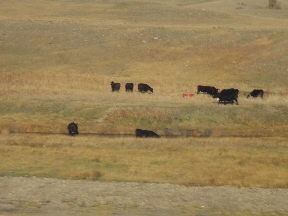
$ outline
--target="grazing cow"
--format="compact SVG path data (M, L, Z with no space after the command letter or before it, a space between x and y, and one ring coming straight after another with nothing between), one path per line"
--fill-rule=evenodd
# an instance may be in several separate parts
M224 89L219 93L218 93L212 97L217 98L218 98L219 102L218 100L219 105L221 103L225 105L230 103L231 104L235 103L233 102L235 101L238 106L238 96L239 90L237 89L232 88L230 89Z
M247 95L247 98L251 97L250 96L255 98L259 97L263 98L264 92L262 89L255 89Z
M72 122L72 123L69 124L68 127L69 134L73 136L76 135L80 134L79 133L78 131L78 127L77 123Z
M206 93L212 96L212 97L218 93L218 89L217 89L213 86L204 86L198 85L197 88L197 94L201 93L199 92Z
M112 92L117 91L121 90L120 89L120 85L121 87L120 83L114 83L112 80L111 84Z
M144 93L144 92L148 92L149 91L153 93L153 88L152 88L147 84L141 83L139 84L138 85L138 91Z
M125 88L126 91L131 91L132 93L134 86L134 84L132 83L126 83Z
M160 136L154 132L149 130L136 129L135 132L136 133L136 137L143 137L145 138L150 137L155 138L159 138Z

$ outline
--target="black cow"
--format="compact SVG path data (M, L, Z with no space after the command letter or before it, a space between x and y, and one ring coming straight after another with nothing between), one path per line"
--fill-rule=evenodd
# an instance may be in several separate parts
M77 123L72 122L72 124L71 122L68 126L69 135L73 135L71 136L78 135L79 134L78 130L78 126Z
M111 84L112 92L117 91L121 90L120 89L120 85L121 87L120 83L114 83L112 80Z
M153 93L153 88L152 88L147 84L141 83L139 84L138 85L138 91L144 93L144 92L148 92L149 91Z
M214 98L218 98L219 100L219 104L221 103L225 105L228 104L233 104L234 102L235 101L238 106L238 96L239 90L237 89L232 88L230 89L224 89L219 93L218 93L213 96Z
M145 138L150 137L155 138L159 138L160 136L154 132L149 130L136 129L135 132L136 133L136 137L143 137Z
M197 88L197 94L201 93L200 92L209 94L209 95L213 96L217 94L218 93L218 89L213 86L204 86L198 85Z
M131 91L132 93L134 86L134 84L132 83L126 83L125 88L126 91Z
M256 98L256 97L260 97L263 98L264 92L262 89L255 89L247 95L247 98L251 97L249 96Z

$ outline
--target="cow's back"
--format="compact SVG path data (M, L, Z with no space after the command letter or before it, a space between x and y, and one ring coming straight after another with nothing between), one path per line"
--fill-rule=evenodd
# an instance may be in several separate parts
M153 131L149 130L136 129L135 131L136 137L140 137L149 138L147 137L155 138L159 138L160 136Z
M143 83L139 83L138 86L138 91L140 92L144 92L151 91L153 94L153 88L152 88L147 84Z
M247 98L251 97L249 96L255 97L259 97L263 98L264 92L262 89L255 89L247 95Z
M119 91L120 90L121 84L120 83L116 83L112 81L111 83L111 87L113 92L115 91Z
M134 87L134 84L132 83L126 83L125 88L126 91L133 91Z

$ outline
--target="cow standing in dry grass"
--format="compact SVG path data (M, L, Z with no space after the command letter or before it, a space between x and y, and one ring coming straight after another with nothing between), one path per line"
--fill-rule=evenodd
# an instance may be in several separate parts
M117 91L119 91L121 86L121 84L120 83L116 83L112 81L111 84L112 92Z
M72 122L72 124L71 122L68 126L69 135L74 136L79 134L78 130L78 126L77 123Z
M238 96L239 90L237 89L231 88L229 89L224 89L219 93L218 93L213 96L214 98L218 98L219 102L217 103L221 104L225 104L223 105L230 104L234 104L235 101L238 106Z
M138 85L138 91L142 93L148 92L149 91L153 93L153 88L151 88L148 84L140 83Z
M247 98L251 97L250 96L254 98L260 97L263 98L264 92L262 89L255 89L247 95Z
M217 94L219 90L213 86L206 86L198 85L197 88L197 94L201 93L200 92L208 94L213 97L213 96Z
M133 92L134 84L132 83L126 83L125 87L125 91L130 92L128 91Z

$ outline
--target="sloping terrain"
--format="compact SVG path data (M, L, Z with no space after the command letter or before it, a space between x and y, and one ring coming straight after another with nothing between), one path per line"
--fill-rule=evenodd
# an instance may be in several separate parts
M201 160L213 150L214 140L226 139L227 147L234 137L287 137L288 127L288 36L288 2L283 0L278 10L268 9L268 0L164 0L36 0L0 0L0 133L3 152L1 166L6 173L16 176L30 172L46 176L58 174L59 160L68 155L71 173L88 178L92 165L101 163L105 169L123 168L119 153L113 144L116 140L129 149L133 146L138 152L136 138L123 139L94 137L90 139L89 134L122 135L134 136L135 128L152 129L162 136L175 136L210 137L211 148L205 149L190 137L186 148L191 148L189 142L194 143L200 153ZM30 178L0 177L0 215L46 214L78 215L83 213L105 215L199 215L259 215L287 215L287 189L244 189L229 187L191 187L137 183L112 183ZM246 144L248 150L239 160L234 158L238 150L222 148L210 157L230 161L228 174L219 166L222 179L228 180L232 173L241 186L250 185L249 178L251 172L256 180L261 177L276 186L281 176L281 187L286 188L285 178L287 163L285 138L281 138L281 146L272 138L267 139L271 150L259 139L239 138L236 146ZM196 94L198 85L210 85L219 88L239 88L239 105L222 105L208 95ZM141 94L136 90L131 93L125 92L124 86L126 82L147 83L154 88L153 94ZM255 143L266 153L253 160L260 166L269 166L273 172L258 174L250 155L249 145L254 147ZM106 142L113 146L116 156L106 155L108 163L91 151L88 141L97 146L100 141L104 143L98 149L109 152ZM59 135L51 140L50 134L67 134L67 126L71 121L78 122L80 139ZM202 175L212 185L222 184L217 169ZM166 144L180 141L167 138L155 143L172 152L180 159L179 150ZM265 90L264 99L246 99L247 94L255 88ZM75 143L88 155L83 155L75 149L74 155L83 157L87 164L77 162L69 153ZM147 164L158 172L163 162L154 156L153 151L149 151L152 162ZM121 82L120 92L111 92L110 81ZM140 167L127 164L124 168L132 176ZM199 161L191 160L186 164L177 164L184 170ZM183 93L194 93L193 98L182 98ZM48 159L41 165L45 153ZM150 175L146 174L145 179L152 181ZM191 169L190 183L194 181ZM140 140L147 146L150 141ZM104 171L94 173L98 177ZM175 172L172 177L182 175ZM53 156L57 159L51 165ZM279 156L273 148L278 148ZM29 154L30 161L23 152ZM51 146L48 151L46 144ZM173 160L170 155L168 162ZM165 180L166 173L162 171Z
M212 129L238 127L245 129L273 128L280 130L287 127L287 35L287 2L281 2L281 9L277 10L268 9L267 4L260 0L235 2L230 0L216 1L112 1L41 1L33 2L28 1L1 1L0 60L1 79L2 129L11 132L22 132L65 133L68 121L78 121L82 128L82 133L108 133L107 130L117 133L133 134L136 127L151 127L166 133L165 128L174 131L201 128ZM239 106L217 106L217 101L202 95L187 100L182 98L182 93L195 93L199 84L215 86L220 89L235 87L240 90ZM150 84L154 89L154 93L150 95L124 92L125 82L132 82L136 85L141 82ZM264 100L245 100L246 95L254 88L264 89L265 93ZM120 82L122 87L119 93L111 94L110 81ZM286 133L279 132L280 137Z

